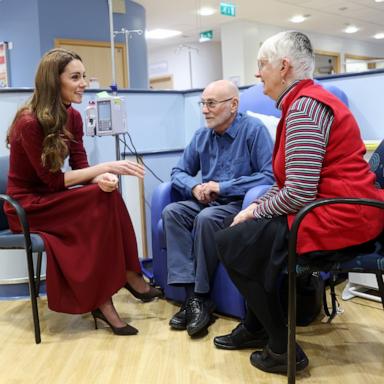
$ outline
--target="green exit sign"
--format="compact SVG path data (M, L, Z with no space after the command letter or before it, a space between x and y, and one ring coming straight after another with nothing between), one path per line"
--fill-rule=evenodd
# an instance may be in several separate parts
M228 16L232 16L232 17L236 16L236 7L235 5L230 3L226 3L222 2L221 4L220 2L220 13L223 15Z
M212 40L213 38L213 31L211 30L207 30L209 31L205 31L200 33L200 37L199 42L203 42Z

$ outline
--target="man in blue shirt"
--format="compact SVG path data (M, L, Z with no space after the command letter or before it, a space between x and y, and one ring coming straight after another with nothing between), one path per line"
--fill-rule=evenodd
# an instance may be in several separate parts
M190 336L197 334L208 327L215 307L213 302L209 299L210 282L218 263L213 234L224 226L223 221L226 217L237 214L240 210L245 193L251 188L257 185L274 183L271 163L273 143L266 127L257 119L238 113L239 95L237 87L229 81L219 80L210 84L205 88L200 102L207 126L198 130L185 150L178 163L172 170L171 179L173 186L185 196L186 200L169 204L163 211L163 220L166 237L168 273L168 284L185 287L187 298L180 310L170 319L170 326L175 329L186 329ZM201 183L195 177L201 171Z

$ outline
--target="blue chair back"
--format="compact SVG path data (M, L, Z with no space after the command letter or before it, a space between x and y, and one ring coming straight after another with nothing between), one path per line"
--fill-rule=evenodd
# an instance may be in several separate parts
M337 87L332 85L320 84L321 85L328 91L337 97L348 107L349 107L349 103L348 98L344 91Z
M239 112L245 113L246 111L250 111L267 115L269 115L280 117L282 112L275 107L275 101L269 97L264 94L263 89L263 83L259 83L255 85L250 87L243 91L240 95ZM321 84L324 88L333 94L337 97L347 106L349 106L348 98L344 91L337 87L333 85Z
M384 139L372 155L369 161L370 166L372 171L376 174L376 184L378 188L383 189L384 189Z
M9 156L4 156L0 157L0 194L4 194L6 192L8 179L9 167ZM9 228L7 219L3 210L3 203L4 203L1 199L0 204L0 230L1 230Z
M240 95L239 108L239 112L245 113L246 111L250 111L267 115L269 115L280 117L282 112L275 107L275 101L270 98L264 94L263 89L263 83L259 83L255 85L250 87L243 91Z

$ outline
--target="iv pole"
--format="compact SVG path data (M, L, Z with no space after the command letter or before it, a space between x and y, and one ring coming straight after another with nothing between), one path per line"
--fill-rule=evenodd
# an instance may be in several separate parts
M115 97L117 94L116 74L115 65L115 50L113 26L113 17L112 0L108 0L109 16L110 31L111 53L112 75L112 82L111 87L112 93ZM119 134L115 134L115 146L116 160L120 160L121 159ZM119 176L119 191L121 188L121 181Z
M125 37L126 56L126 58L128 69L129 67L129 44L128 40L130 36L131 33L137 33L139 36L143 34L143 30L139 29L131 30L129 30L125 28L121 28L121 30L119 31L114 31L114 36L116 36L120 34L123 34Z
M115 35L122 33L125 35L125 39L127 60L127 65L129 68L129 62L128 39L130 33L136 33L140 36L143 32L143 30L130 30L122 28L120 32L114 32L113 15L112 0L108 0L109 18L110 31L111 53L112 77L112 82L111 87L112 93L115 97L117 94L116 74L115 63L115 46L114 39ZM115 151L116 161L121 159L120 145L120 141L119 134L115 134ZM121 177L119 174L119 190L121 194Z
M125 38L127 66L129 67L129 51L128 40L130 33L136 33L139 35L143 35L143 30L139 29L134 30L130 30L123 28L119 31L114 31L113 19L113 15L112 0L108 0L109 14L110 33L111 49L112 76L112 82L111 87L112 93L115 97L117 94L116 74L115 63L115 49L114 36L120 34L124 34ZM119 133L115 137L116 159L119 160L121 159Z

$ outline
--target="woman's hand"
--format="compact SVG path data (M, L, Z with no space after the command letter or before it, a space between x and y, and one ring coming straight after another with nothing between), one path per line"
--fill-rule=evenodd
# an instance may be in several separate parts
M144 167L138 163L126 160L122 160L118 161L106 162L80 169L71 170L64 173L64 186L69 187L75 185L90 183L98 183L103 191L105 187L108 192L117 188L118 183L116 175L130 175L142 178L144 177ZM110 176L105 177L106 173ZM116 183L116 187L112 186ZM101 185L99 182L101 179Z
M128 175L135 176L141 178L145 177L144 176L144 168L142 165L132 161L126 160L118 160L120 161L115 161L106 163L107 167L108 165L109 172L119 175Z
M95 178L95 183L97 183L100 189L105 192L112 192L118 188L118 177L115 175L111 173L103 173Z
M235 225L239 224L248 220L254 219L254 213L253 213L257 205L256 203L252 203L246 208L238 213L235 217L231 225L230 224L231 227Z

